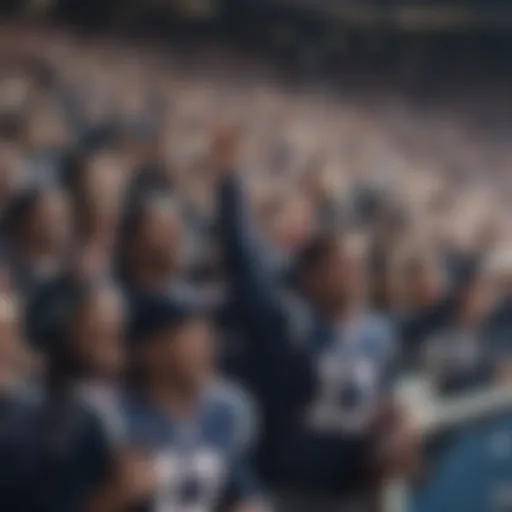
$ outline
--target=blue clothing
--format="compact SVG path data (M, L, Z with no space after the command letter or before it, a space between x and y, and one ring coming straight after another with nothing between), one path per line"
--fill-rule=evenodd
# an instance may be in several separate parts
M466 512L503 511L511 510L510 480L512 476L512 441L511 437L512 417L510 413L503 413L489 418L485 418L471 425L465 425L440 456L430 479L412 494L408 510L412 512L445 512L462 511Z
M8 414L2 418L2 428L0 434L0 503L1 508L13 512L80 512L94 490L103 482L111 468L111 462L109 444L101 422L94 412L74 397L49 400L41 397L29 402L22 401L10 406Z
M63 163L66 155L63 150L55 149L42 149L28 155L26 166L26 172L29 183L40 186L46 186L58 184L61 177Z
M124 418L127 442L155 457L160 485L158 493L150 503L141 503L135 510L142 512L161 510L179 510L183 512L209 512L215 510L218 505L226 500L237 503L252 498L259 489L249 463L249 453L253 435L254 423L247 399L237 391L224 386L213 386L204 398L194 418L186 422L180 421L153 406L146 398L139 394L126 394L122 401L122 413Z
M389 382L394 339L387 322L378 316L366 314L353 333L344 332L314 312L309 305L283 294L280 272L269 266L247 218L245 197L235 178L227 178L220 189L220 228L233 297L237 300L241 324L246 328L250 357L249 379L254 394L258 397L263 414L263 438L258 457L263 474L272 485L339 493L354 486L362 479L364 452L367 445L365 421L388 388L384 385Z
M23 467L21 453L23 447L24 431L30 417L29 413L30 409L27 404L16 395L9 393L3 393L0 399L0 507L3 509L17 511L23 509L17 501L22 490L23 476Z
M170 280L162 285L161 289L157 292L165 295L171 300L185 308L199 310L216 314L222 311L225 300L222 290L211 290L195 287L185 280ZM124 280L124 292L130 304L136 306L141 300L145 300L156 293L152 290L144 290L128 280Z
M454 305L454 301L453 296L449 295L444 297L430 306L418 311L410 313L403 318L397 319L398 328L403 349L403 363L406 368L416 367L421 364L421 348L425 341L438 331L446 326L453 315Z
M508 295L497 305L486 326L486 333L492 345L493 351L496 358L502 357L506 358L510 357L512 346L512 341L510 335L512 331L512 297Z
M442 331L427 341L423 347L426 367L436 381L439 391L444 394L451 394L464 392L487 385L494 374L495 361L491 346L488 342L485 330L464 331L454 326Z

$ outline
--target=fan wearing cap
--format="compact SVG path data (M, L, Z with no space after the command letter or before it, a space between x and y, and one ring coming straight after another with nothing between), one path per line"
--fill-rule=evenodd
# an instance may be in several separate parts
M112 482L104 494L111 497L98 510L124 510L127 506L142 511L173 510L184 512L211 512L221 504L229 510L261 510L258 486L250 468L249 452L253 435L254 423L248 399L237 389L217 380L214 370L214 342L209 322L203 313L178 304L163 294L141 297L133 307L129 337L130 347L130 382L122 401L122 408L128 445L138 458L137 469L138 478L132 476L132 480L137 489L136 493L126 485L126 478ZM144 488L134 479L145 481ZM119 485L124 491L119 493Z
M102 283L85 283L65 275L44 286L27 306L25 322L28 339L39 349L45 360L45 370L42 376L40 396L35 399L29 415L20 426L17 435L13 437L12 463L17 469L17 483L16 510L56 511L71 512L81 510L110 472L112 463L112 433L105 423L103 413L108 407L122 362L122 305L116 291L110 285Z
M354 491L367 488L371 464L369 446L373 444L373 427L381 410L390 402L395 339L386 319L369 311L367 304L367 272L364 242L357 234L320 233L309 241L296 257L297 302L300 308L290 303L279 275L268 261L268 254L262 249L247 211L247 200L236 171L238 147L237 134L221 130L213 136L212 163L219 180L219 225L231 289L239 307L241 320L247 334L251 364L249 380L252 388L260 400L263 412L264 434L258 456L263 475L276 490L281 510L310 510L321 511L346 509ZM408 450L409 435L400 435L402 444L393 456Z
M499 355L492 352L496 348L490 323L492 310L496 295L487 270L481 261L474 261L466 265L455 288L452 311L445 322L431 338L427 339L422 347L425 366L439 391L443 393L459 393L487 385L493 379L498 367Z

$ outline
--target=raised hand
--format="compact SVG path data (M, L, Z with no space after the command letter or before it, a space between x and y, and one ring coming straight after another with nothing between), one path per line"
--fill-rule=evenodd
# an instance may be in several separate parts
M226 124L218 126L215 130L211 139L210 152L211 165L216 174L221 177L233 172L237 167L239 163L240 143L240 134L238 128L232 125Z

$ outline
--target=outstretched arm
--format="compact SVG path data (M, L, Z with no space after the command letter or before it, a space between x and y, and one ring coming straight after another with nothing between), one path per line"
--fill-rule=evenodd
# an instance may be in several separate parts
M279 297L279 287L277 272L267 260L263 245L259 239L249 213L248 200L235 170L237 163L237 133L228 131L220 131L215 135L212 146L212 160L219 179L219 215L218 220L222 246L231 287L252 336L256 335L258 341L273 349L286 340L285 316Z

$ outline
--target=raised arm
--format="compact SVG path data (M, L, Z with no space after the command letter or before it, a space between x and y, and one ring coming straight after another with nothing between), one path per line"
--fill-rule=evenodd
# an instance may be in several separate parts
M231 289L238 304L244 321L248 325L252 338L255 334L259 343L271 344L274 348L285 341L287 333L284 309L280 300L280 289L277 269L273 268L264 249L264 245L259 239L249 213L248 200L236 170L237 133L222 131L214 137L212 148L212 160L219 179L218 188L219 231Z

